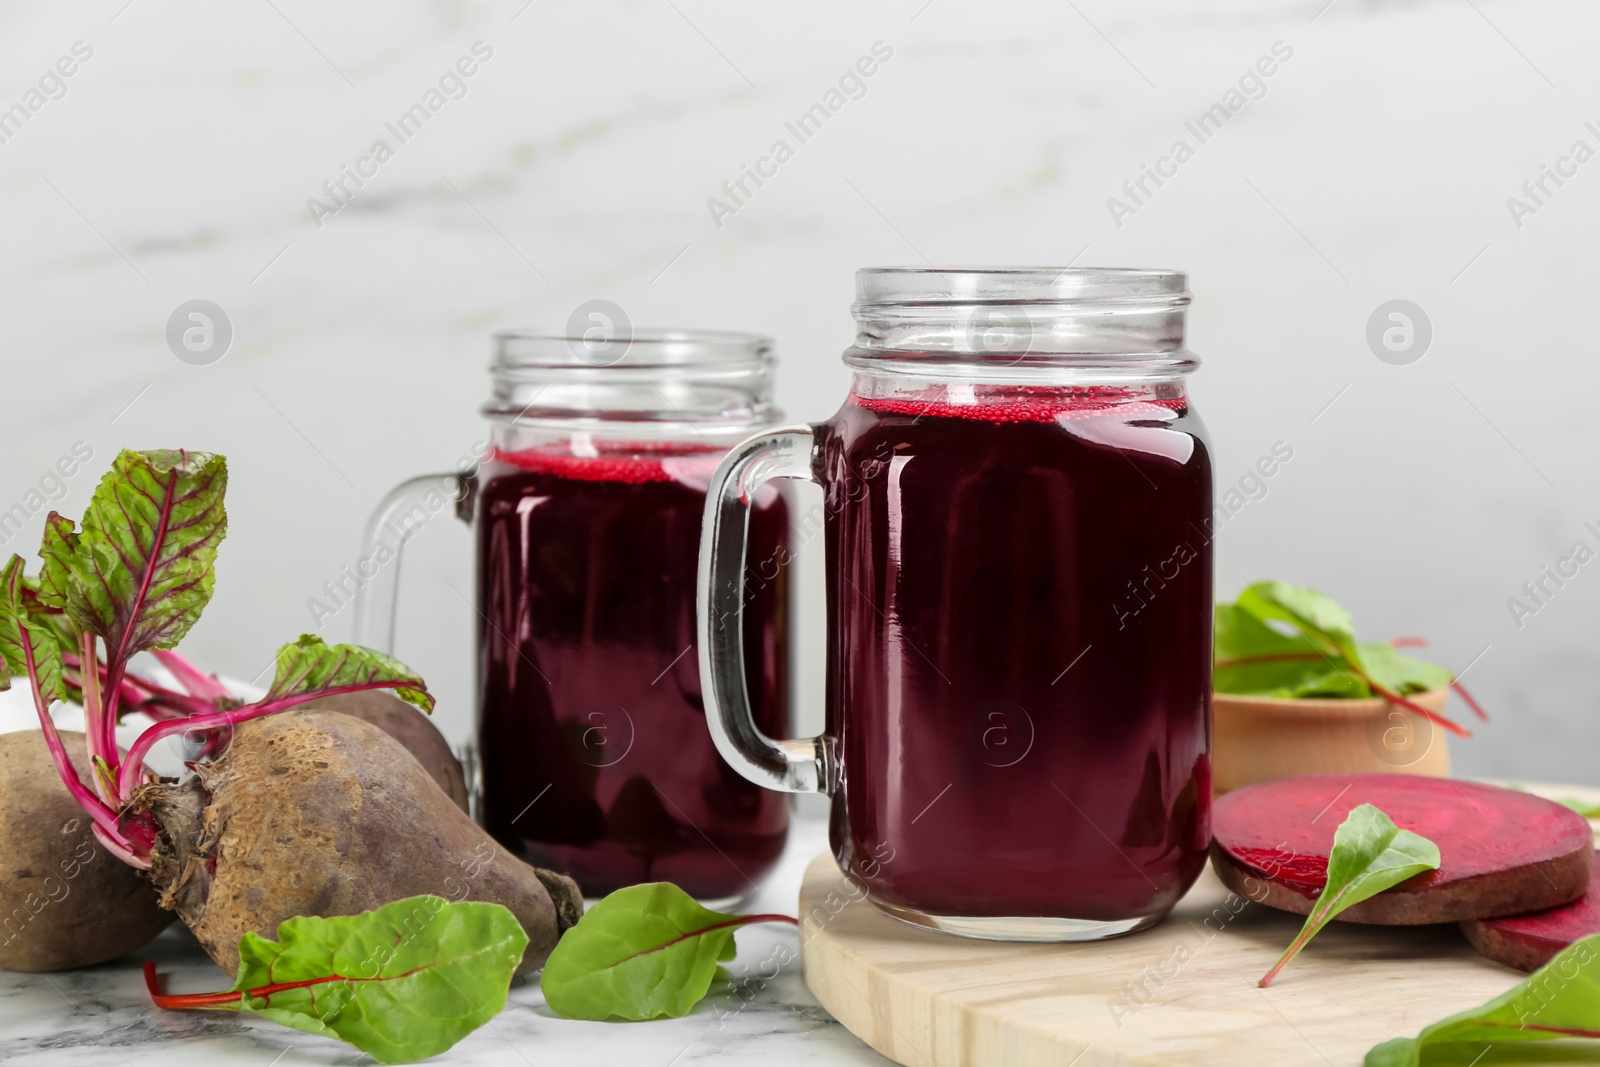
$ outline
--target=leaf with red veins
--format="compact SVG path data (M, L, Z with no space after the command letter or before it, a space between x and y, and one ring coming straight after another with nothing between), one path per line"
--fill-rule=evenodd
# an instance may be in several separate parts
M119 678L128 660L142 650L174 647L198 619L213 592L215 552L227 529L223 499L228 475L224 458L196 451L122 451L97 487L79 528L53 512L48 519L40 554L44 562L39 598L44 605L62 609L81 627L105 642L107 664L114 678Z
M328 645L315 635L304 634L296 642L283 646L277 653L275 678L269 691L257 704L263 707L291 706L321 695L367 689L390 688L403 700L431 713L435 702L422 679L403 663L376 650L354 645Z
M0 691L9 688L11 678L29 679L31 662L33 678L37 679L38 695L46 707L63 696L62 654L54 633L50 628L34 626L24 605L23 558L14 555L0 573Z
M206 1008L249 1012L308 1033L342 1039L384 1064L411 1063L443 1052L504 1008L511 978L527 944L527 936L511 912L501 905L475 902L450 903L439 897L425 896L402 900L360 915L334 918L296 917L279 924L276 942L249 932L240 939L240 963L234 989L222 993L163 994L152 964L145 964L146 982L156 1006L164 1008Z

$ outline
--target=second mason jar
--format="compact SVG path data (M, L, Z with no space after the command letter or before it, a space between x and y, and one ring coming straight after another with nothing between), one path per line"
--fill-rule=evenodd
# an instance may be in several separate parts
M1181 272L1036 268L983 269L881 268L858 272L852 392L830 421L760 433L731 451L710 488L701 563L701 651L709 717L723 755L750 779L775 789L831 794L833 855L878 906L907 921L961 935L1020 940L1084 940L1125 933L1158 921L1192 884L1203 866L1210 835L1211 475L1208 444L1183 382L1197 362L1183 345L1186 279ZM745 688L741 613L749 572L744 532L764 482L773 477L808 478L823 487L827 574L827 733L818 739L778 740L756 719L756 693Z
M494 335L489 448L473 475L461 477L459 514L473 525L476 542L477 770L480 820L494 837L532 864L569 873L589 897L648 880L671 881L702 901L727 903L751 892L782 851L789 819L785 798L756 787L718 758L705 722L695 644L696 567L706 486L728 446L780 417L771 400L775 361L769 339L734 332L633 330L628 337L589 338L514 331ZM769 487L751 502L751 549L774 564L751 587L740 638L755 719L776 734L787 728L789 695L787 562L788 510L783 496ZM412 480L393 492L373 520L374 531L401 525L415 496L438 485L436 477ZM366 628L382 638L393 604L393 567L373 584Z

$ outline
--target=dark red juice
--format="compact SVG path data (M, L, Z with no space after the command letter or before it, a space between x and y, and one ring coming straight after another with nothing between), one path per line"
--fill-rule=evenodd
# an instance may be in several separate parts
M954 399L940 386L931 399L851 399L830 425L818 452L833 522L828 527L830 682L828 717L846 772L833 804L832 842L840 864L864 880L877 901L934 916L1065 918L1112 923L1168 910L1199 875L1209 841L1210 652L1211 648L1210 462L1202 428L1179 391L973 386Z
M477 505L480 629L478 736L485 822L492 835L532 863L571 873L591 897L642 881L669 880L702 900L744 894L777 861L787 830L786 798L750 783L728 767L716 753L703 713L694 633L698 552L705 486L722 454L679 446L610 445L599 455L576 455L566 444L494 457L481 471ZM787 610L787 509L781 494L768 490L752 512L744 648L755 719L770 736L788 736Z

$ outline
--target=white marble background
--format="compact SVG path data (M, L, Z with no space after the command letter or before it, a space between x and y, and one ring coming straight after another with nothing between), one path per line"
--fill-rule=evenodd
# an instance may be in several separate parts
M1348 604L1369 635L1427 634L1440 660L1467 673L1496 720L1456 751L1462 771L1592 781L1600 562L1585 567L1518 629L1506 600L1581 537L1600 511L1591 332L1600 162L1588 163L1518 228L1505 200L1562 155L1600 112L1594 7L1564 0L1335 0L735 3L730 0L411 0L320 5L300 0L75 0L0 7L0 109L18 101L79 40L94 54L0 149L0 512L22 502L78 440L96 456L55 505L76 515L102 465L120 446L204 447L230 456L232 521L215 602L186 649L212 668L251 677L278 644L313 625L306 601L358 553L363 515L402 476L451 464L479 434L488 331L517 324L559 327L582 300L614 299L636 322L763 330L780 342L783 404L794 417L825 418L844 396L852 269L878 263L1067 263L1185 267L1193 276L1192 347L1207 360L1193 387L1215 438L1220 486L1234 483L1280 439L1295 455L1220 536L1219 591L1269 575L1320 586ZM441 525L421 538L398 649L444 696L441 720L457 740L468 731L469 617L466 533ZM879 40L894 54L828 125L720 229L705 203ZM494 53L453 100L320 229L306 204L478 40ZM1293 57L1149 202L1117 226L1106 203L1281 40ZM225 307L236 333L231 351L211 367L181 364L163 341L168 314L197 296ZM1392 297L1417 301L1434 323L1432 350L1410 367L1380 363L1363 340L1367 315ZM820 591L813 566L806 581L801 702L816 722ZM323 633L347 638L351 613L341 612ZM3 551L34 545L38 519Z

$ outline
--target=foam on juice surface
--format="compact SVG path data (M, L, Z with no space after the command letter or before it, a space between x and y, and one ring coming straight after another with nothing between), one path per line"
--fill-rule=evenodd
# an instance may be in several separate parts
M696 443L646 443L616 442L607 444L596 454L578 454L568 442L511 452L495 450L493 460L527 471L584 481L642 484L657 482L685 482L705 487L724 453Z
M935 386L927 396L866 397L856 394L851 398L856 405L880 413L964 419L994 423L1046 422L1114 416L1120 419L1142 418L1169 418L1188 409L1186 397L1159 397L1147 390L1113 386L1071 387L989 387L958 397L951 386Z

